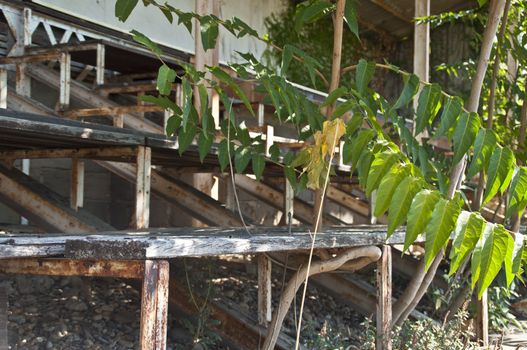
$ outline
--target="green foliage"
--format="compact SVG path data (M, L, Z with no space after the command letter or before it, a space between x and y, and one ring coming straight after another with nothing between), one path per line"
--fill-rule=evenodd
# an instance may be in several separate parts
M458 192L447 197L448 176L453 165L466 158L471 159L465 184L481 170L487 181L484 203L509 190L509 207L506 216L522 212L527 204L527 170L516 166L516 156L511 148L499 142L499 132L483 129L480 115L463 110L461 99L446 94L439 85L420 82L417 77L389 64L378 64L362 59L357 62L353 83L333 90L319 106L300 93L288 80L295 64L301 65L304 73L315 86L317 77L324 74L324 58L289 43L280 53L281 72L247 53L240 53L241 61L228 67L242 78L252 78L256 83L259 91L267 96L267 103L273 106L278 122L289 124L298 132L298 139L307 141L303 150L281 154L277 147L271 148L271 160L283 164L285 176L297 191L307 188L318 189L323 187L332 171L335 147L343 140L343 161L357 172L360 184L368 196L377 191L377 201L374 212L377 217L388 213L388 236L407 222L405 250L422 234L426 235L425 260L427 268L453 235L451 275L471 255L472 287L479 281L478 291L480 295L492 282L504 266L508 286L521 272L525 253L523 236L513 234L500 225L489 223L478 213L462 211L465 196ZM186 64L182 65L186 73L180 76L168 66L161 64L157 80L158 96L145 96L143 100L159 105L173 113L167 124L167 135L177 135L180 154L197 140L199 155L202 162L216 141L220 168L224 171L232 159L236 172L252 171L259 180L266 168L265 145L261 136L252 137L244 123L238 123L232 104L234 98L240 100L248 111L254 114L249 100L237 80L220 67L205 67L214 79ZM157 6L170 21L171 16L187 27L195 19L200 23L203 45L207 50L215 46L219 29L223 27L238 37L249 35L263 41L255 31L238 18L227 20L183 12L170 6L148 1L147 5ZM300 4L296 10L294 24L303 33L308 23L314 27L328 19L335 6L330 1L312 0ZM371 88L377 69L387 69L402 76L404 81L402 93L393 104ZM453 158L446 154L436 154L429 143L420 144L413 136L425 130L433 141L445 136L452 141ZM213 91L219 95L226 116L217 131L208 101L208 91ZM416 97L418 101L414 134L410 130L400 114ZM182 82L183 108L176 106L169 97L175 80ZM134 32L135 39L161 56L159 48L141 33ZM353 27L353 8L350 0L346 5L347 23ZM336 105L328 121L322 112L324 107ZM130 9L129 5L119 9L122 16ZM352 118L346 122L342 117L350 111ZM197 111L193 102L196 97L201 103ZM378 117L384 118L384 125L379 122Z
M138 2L138 0L116 0L115 9L115 14L118 19L123 22L127 20L129 16L136 6Z

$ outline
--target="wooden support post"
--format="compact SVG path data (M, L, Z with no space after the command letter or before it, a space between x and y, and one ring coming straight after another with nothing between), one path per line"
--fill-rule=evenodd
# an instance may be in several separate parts
M270 157L270 149L274 142L274 127L271 125L267 125L266 128L266 156L269 157Z
M124 126L124 115L122 114L112 115L112 120L113 126L119 128L123 128Z
M146 260L145 265L142 291L141 304L140 341L140 350L166 350L166 345L167 324L168 304L169 272L169 262L165 260L156 261L152 260Z
M414 28L414 48L413 67L413 71L422 81L429 82L429 65L430 43L430 25L428 22L422 23L415 21ZM430 15L430 0L415 0L415 10L414 17L424 17ZM416 137L419 141L422 137L426 137L426 133L422 133ZM413 106L416 111L417 109L417 99L414 99Z
M376 350L392 350L391 335L392 309L392 283L391 278L392 272L391 247L385 244L382 248L382 255L377 264L377 311L376 315L377 331L377 337Z
M71 178L70 201L70 206L75 210L83 207L84 193L84 183L85 163L77 158L72 158L71 163Z
M8 337L8 302L7 291L5 287L0 287L0 350L9 350Z
M284 184L285 188L284 205L284 222L285 224L289 224L289 220L293 220L292 219L294 215L294 205L295 197L294 190L291 184L287 178L285 178Z
M7 78L7 70L3 69L0 69L0 108L7 108L7 95L8 91Z
M96 60L96 84L100 86L104 84L105 66L105 46L102 44L98 43L97 45L96 54L97 55Z
M139 146L137 150L136 183L136 198L135 221L135 228L140 229L148 228L149 224L149 213L150 191L151 165L151 150L149 147Z
M264 126L265 120L265 105L261 103L258 106L258 126Z
M60 85L59 108L60 110L64 110L68 109L70 101L71 69L71 55L68 53L61 53L60 60Z
M271 321L272 317L272 303L271 305L272 288L271 284L272 280L271 274L272 270L272 263L268 256L264 254L259 254L257 264L258 262L258 320L259 324L265 326Z

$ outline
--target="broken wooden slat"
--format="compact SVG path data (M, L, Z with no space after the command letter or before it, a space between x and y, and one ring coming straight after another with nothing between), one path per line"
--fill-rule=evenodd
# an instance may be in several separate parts
M24 274L37 275L60 276L110 277L115 278L121 278L142 279L144 275L144 261L134 260L129 261L125 260L113 261L103 260L82 260L84 261L65 259L46 259L26 258L24 259L6 259L0 260L0 273L5 274Z
M377 261L377 310L376 314L377 332L377 338L376 349L381 350L392 350L391 335L392 311L392 274L391 251L391 247L388 245L383 245L381 258Z
M11 64L16 64L31 63L42 62L46 61L59 60L62 54L61 52L54 51L50 52L38 54L31 54L19 56L14 56L0 57L0 65Z
M146 260L145 262L143 283L141 301L140 343L140 350L162 350L166 349L167 320L168 302L169 274L169 265L168 261L164 261Z
M270 259L264 254L259 254L257 262L258 266L258 323L265 326L271 321L272 317L272 307L271 303L272 289L271 285L272 279L271 275L272 269L272 263Z

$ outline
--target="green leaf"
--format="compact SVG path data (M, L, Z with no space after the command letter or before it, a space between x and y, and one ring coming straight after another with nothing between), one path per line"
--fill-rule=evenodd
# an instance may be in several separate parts
M475 140L474 147L474 153L473 158L467 173L467 177L471 178L483 169L487 170L490 157L496 146L497 140L496 134L491 130L483 128L479 130Z
M339 118L350 110L357 105L356 101L352 99L350 99L338 105L337 106L333 112L332 117L334 118Z
M177 75L175 71L166 65L164 63L159 69L157 79L157 89L161 95L169 95L172 90L172 85L175 81Z
M216 42L219 34L218 22L213 16L207 15L200 18L200 22L201 28L201 39L203 48L206 52L208 49L212 49L216 46Z
M224 139L220 141L218 149L218 159L220 166L222 172L223 172L229 163L229 155L228 144L227 139Z
M199 135L198 142L198 151L201 163L208 154L212 146L213 141L213 137L207 136L205 131L204 131Z
M476 113L463 113L460 117L454 132L453 137L453 147L454 151L453 164L457 164L464 156L468 151L473 144L479 129L481 125L479 117Z
M373 162L374 156L373 152L372 152L368 149L363 152L362 153L357 163L356 167L358 171L359 180L359 184L364 187L366 183L368 174L369 174L369 170L372 162ZM321 162L319 163L322 165L325 163Z
M279 159L280 155L280 151L279 147L275 144L273 144L269 149L270 156L271 160L275 161L276 163Z
M256 177L257 181L258 179L259 181L263 173L265 166L265 159L263 155L258 153L259 154L253 154L252 159L252 166L253 172Z
M404 247L403 251L406 251L419 235L423 233L430 219L435 206L440 198L440 193L437 191L432 191L427 189L423 189L413 198L407 218L407 224Z
M181 117L177 115L172 115L172 116L168 118L166 126L166 134L169 138L170 137L176 133L176 132L179 128L181 124Z
M368 86L368 85L373 77L375 70L375 62L368 62L364 59L360 59L357 66L357 70L355 80L358 92L362 95L364 95Z
M503 193L510 181L513 173L515 160L513 152L507 147L498 147L493 152L489 162L489 166L487 170L488 176L486 189L482 205L488 202L497 192Z
M162 54L162 51L159 46L143 34L139 32L136 30L132 30L131 32L133 40L145 46L151 51L158 56Z
M370 196L372 192L378 187L382 179L398 161L400 156L398 153L389 150L381 153L376 156L372 163L370 167L366 184L366 195Z
M451 234L455 227L456 221L460 211L459 202L455 199L451 200L442 198L438 201L433 210L431 218L425 229L426 234L425 253L425 263L426 269L428 269L434 258L446 244Z
M250 148L248 147L238 147L235 152L234 160L235 162L235 168L237 173L242 173L246 168L251 160L251 155Z
M362 129L359 133L352 141L353 146L352 149L352 166L356 168L358 167L358 161L361 156L362 152L366 149L366 145L372 140L375 135L375 131L371 129Z
M489 223L487 222L484 227L483 232L475 246L472 254L471 265L471 274L472 278L471 283L471 287L473 290L480 276L482 251L486 241L492 234L495 224Z
M348 90L344 87L339 87L331 92L326 98L324 102L319 106L321 107L325 107L331 105L339 98L343 96L348 93Z
M390 237L397 228L402 225L405 221L414 196L420 191L422 187L420 178L412 177L407 177L398 185L391 200L389 208L387 236Z
M460 98L454 97L448 97L445 101L440 119L440 123L438 131L436 133L437 136L441 136L446 135L450 129L455 123L457 119L460 115L462 111L462 102Z
M521 216L521 214L527 205L527 167L520 167L515 169L513 177L509 191L509 202L507 207L506 218L510 218L513 213L517 213L517 215Z
M374 215L377 217L381 217L386 211L390 205L393 195L396 189L405 177L409 175L409 171L408 167L404 166L393 166L390 170L383 178L380 183L377 193L374 209Z
M420 82L419 78L415 74L411 74L406 80L401 94L393 107L395 110L402 107L406 107L413 98L418 91Z
M424 87L421 92L418 101L418 107L416 113L416 124L415 133L420 134L431 122L436 115L441 105L441 89L438 84L431 84Z
M192 89L191 85L187 79L182 80L182 85L184 104L182 114L182 124L183 130L186 130L189 119L192 111L195 110L192 99Z
M139 100L144 102L151 103L164 108L168 110L172 110L174 114L178 115L179 117L182 113L182 111L180 107L176 105L176 103L168 98L167 96L157 96L147 95L143 95L139 97Z
M508 286L509 288L513 280L520 270L521 259L522 255L522 251L524 243L524 235L515 232L514 237L509 234L508 241L507 253L504 261L505 267L507 288Z
M247 109L254 117L254 112L251 105L250 101L246 95L230 75L228 74L219 67L215 66L213 67L209 67L209 69L213 75L221 81L228 85L234 92L242 101Z
M356 8L356 1L354 0L346 0L344 15L344 19L352 33L354 33L357 38L359 39L358 17L357 11Z
M299 6L299 10L295 16L295 26L294 24L295 31L300 32L302 28L306 23L310 23L324 15L332 6L331 2L326 1L316 0L306 5L303 4Z
M451 261L449 275L451 275L455 273L461 264L474 248L483 233L485 226L485 222L479 213L471 213L464 210L459 216L456 224L450 257Z
M502 225L495 225L490 236L485 241L481 252L480 273L480 283L478 289L478 298L481 298L482 294L490 285L500 270L507 254L508 242L510 236Z
M288 68L293 57L293 48L290 44L285 44L282 53L282 60L281 65L280 72L282 76L286 76Z
M180 155L184 153L195 137L197 128L195 123L190 121L187 125L186 129L182 128L179 131L178 137L179 153Z
M121 22L125 22L128 18L136 6L138 2L138 0L117 0L115 4L115 15Z
M346 139L344 143L342 151L343 155L343 162L344 164L348 164L351 162L352 156L352 148L353 144L349 141L351 140Z

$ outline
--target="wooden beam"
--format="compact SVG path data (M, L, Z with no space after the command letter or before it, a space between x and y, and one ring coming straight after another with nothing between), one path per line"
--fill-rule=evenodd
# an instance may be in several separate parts
M376 350L392 350L391 334L392 312L392 276L391 253L391 247L385 244L382 248L382 255L377 264L377 310L376 314L377 332L377 337Z
M271 275L272 269L272 263L268 256L264 254L259 254L257 263L258 265L258 324L265 326L270 322L272 318L272 306L271 302L272 290L272 279Z
M71 177L70 200L70 207L77 211L78 209L83 207L84 199L84 185L85 163L77 158L72 158L71 163Z
M356 213L365 218L368 218L369 214L369 208L368 204L363 202L359 199L344 191L330 184L327 189L326 195L328 199ZM379 218L379 223L386 223L386 218Z
M404 14L401 9L396 6L392 3L385 0L369 0L373 3L389 13L395 17L409 24L413 23L413 19Z
M6 109L7 107L7 97L8 93L7 76L7 70L3 69L0 69L0 108Z
M145 263L143 284L142 288L141 305L140 340L140 350L166 350L166 344L167 325L168 303L169 273L169 262L164 260L146 260Z
M0 273L2 274L64 276L103 277L119 278L142 279L144 275L144 262L137 260L84 260L58 259L20 258L15 259L0 259Z
M136 168L136 191L135 224L135 228L140 229L149 227L150 205L151 157L151 149L148 147L139 146L137 149Z
M89 108L78 109L66 111L62 113L65 117L74 119L79 117L102 116L109 116L126 114L131 113L159 112L164 112L164 108L154 105L131 105L129 106L117 106L111 107Z
M61 44L51 48L47 47L26 47L26 51L30 54L33 55L56 54L77 52L84 51L92 51L97 50L98 46L103 44L100 42L95 42L83 42L72 44Z
M29 159L52 158L72 158L87 159L122 158L127 160L131 157L135 157L137 153L137 148L129 146L121 147L123 146L107 146L109 147L86 148L64 149L46 149L24 150L4 151L0 152L0 159Z
M489 347L489 329L488 306L488 294L486 290L480 299L476 299L476 316L475 320L476 338L482 343L483 347Z
M22 64L42 62L60 60L62 54L59 52L50 52L46 53L38 54L33 54L18 56L14 56L0 57L0 65L13 64Z

